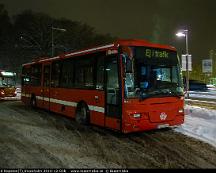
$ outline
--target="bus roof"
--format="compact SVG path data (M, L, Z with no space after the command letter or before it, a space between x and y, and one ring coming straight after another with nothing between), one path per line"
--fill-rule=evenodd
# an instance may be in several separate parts
M47 58L49 57L44 57L36 59L29 63L23 64L23 66L30 65L37 63L47 62L50 61L65 58L81 55L86 54L88 54L100 51L112 50L118 49L119 46L138 46L151 47L165 49L176 51L176 48L173 47L168 45L157 44L149 42L150 41L135 39L120 39L114 42L114 43L101 46L98 46L86 49L75 51L67 53L55 57Z

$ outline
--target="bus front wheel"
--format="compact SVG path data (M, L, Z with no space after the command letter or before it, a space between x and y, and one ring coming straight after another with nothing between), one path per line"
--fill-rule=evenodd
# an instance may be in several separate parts
M80 123L78 124L88 125L89 123L89 115L90 113L88 108L86 104L85 103L81 103L79 104L78 105L76 110L76 114L75 118L76 122Z

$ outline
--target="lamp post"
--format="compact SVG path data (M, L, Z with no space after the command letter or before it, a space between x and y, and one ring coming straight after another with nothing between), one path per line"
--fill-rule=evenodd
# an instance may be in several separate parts
M188 69L189 64L188 59L189 55L188 40L188 30L183 30L179 32L175 35L178 37L185 37L186 49L186 75L187 73L186 78L186 89L187 99L189 99L189 67Z
M53 58L54 55L54 32L53 31L55 30L63 32L66 32L66 29L60 28L56 28L52 26L51 28L52 32L52 37L51 41L52 49L52 53L51 54Z

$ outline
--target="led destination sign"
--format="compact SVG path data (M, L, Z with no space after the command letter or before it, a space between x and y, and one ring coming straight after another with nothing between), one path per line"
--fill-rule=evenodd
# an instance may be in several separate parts
M157 58L169 58L169 53L165 50L158 50L150 49L146 49L145 52L145 56L149 58L154 58L152 57Z
M16 73L8 72L1 72L1 74L0 72L1 76L11 77L16 76Z
M151 64L153 65L158 64L174 65L178 63L177 52L175 51L165 49L144 47L135 47L135 56L138 63Z

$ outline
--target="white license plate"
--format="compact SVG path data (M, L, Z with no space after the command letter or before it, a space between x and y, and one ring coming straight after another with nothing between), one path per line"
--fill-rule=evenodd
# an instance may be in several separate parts
M169 124L161 124L163 125L158 125L157 128L159 129L171 127L170 126Z

